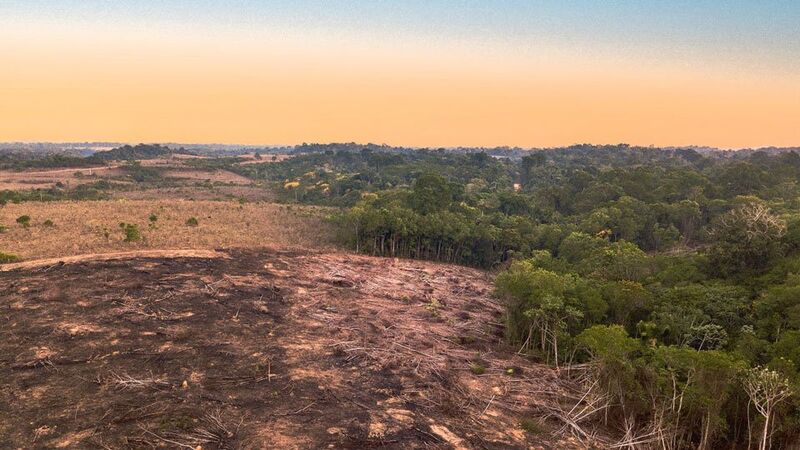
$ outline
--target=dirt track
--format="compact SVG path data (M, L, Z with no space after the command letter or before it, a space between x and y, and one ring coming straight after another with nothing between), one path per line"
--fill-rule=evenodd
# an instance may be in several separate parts
M0 320L5 324L0 331L0 448L334 448L490 448L567 447L571 442L547 442L546 433L531 436L520 429L518 420L544 403L558 388L553 371L501 350L500 306L489 296L490 281L485 273L467 268L415 261L382 259L342 254L266 251L228 251L228 257L142 257L46 265L0 273ZM486 372L478 375L469 369L479 362Z

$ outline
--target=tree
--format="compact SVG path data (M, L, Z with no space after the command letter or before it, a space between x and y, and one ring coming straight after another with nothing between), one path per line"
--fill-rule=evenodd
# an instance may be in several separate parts
M603 393L609 397L606 408L613 404L618 404L622 412L625 421L637 410L644 397L643 388L637 378L637 369L634 363L634 357L641 349L641 343L637 340L629 337L624 328L618 325L596 325L582 331L575 339L578 346L586 352L590 359L590 373L593 385Z
M430 172L419 177L414 184L411 202L413 209L418 212L423 214L427 214L444 209L452 202L455 193L453 188L444 177Z
M135 224L124 223L120 223L119 226L122 231L124 235L123 242L135 242L141 240L141 234L137 225Z
M800 329L800 304L798 300L800 296L800 275L790 275L784 284L770 287L757 298L753 305L755 312L755 321L756 330L760 336L774 341L780 338L781 334L787 330Z
M611 282L604 284L601 290L604 299L609 306L609 319L614 323L624 326L628 331L632 331L636 323L646 318L652 306L653 295L638 282L626 281L620 281L618 282Z
M757 411L763 417L764 422L759 443L759 450L766 450L768 446L770 427L772 423L776 407L782 402L789 398L793 393L788 380L784 376L777 372L764 367L756 367L746 372L744 379L744 388L750 399Z
M596 290L589 287L586 282L574 275L563 275L536 267L534 262L525 260L513 263L509 270L499 275L496 281L497 292L507 300L507 318L509 338L514 342L522 345L522 349L538 347L549 360L551 356L558 367L560 357L559 349L570 328L576 331L581 319L586 315L600 315L600 311L604 312L606 306Z
M592 275L606 280L619 281L627 280L632 281L638 281L642 279L651 272L651 265L648 257L636 244L624 241L620 241L600 250L592 257L593 263L593 270Z
M687 199L676 203L668 205L666 212L670 221L680 232L683 237L686 241L692 241L699 226L700 226L702 218L702 213L698 202Z
M24 228L28 228L30 225L31 217L27 215L22 215L17 218L16 221L19 224Z
M759 203L748 203L721 216L709 233L713 243L708 253L711 267L721 276L729 276L749 272L759 272L766 268L772 261L783 254L781 240L786 231L786 223L771 213L769 208Z
M688 439L699 426L700 440L697 449L709 449L722 421L722 413L724 406L730 395L735 382L739 363L730 355L720 351L700 351L684 347L662 346L655 349L648 368L654 371L650 389L654 396L654 407L668 415L670 420L659 425L672 427L674 438L681 436Z

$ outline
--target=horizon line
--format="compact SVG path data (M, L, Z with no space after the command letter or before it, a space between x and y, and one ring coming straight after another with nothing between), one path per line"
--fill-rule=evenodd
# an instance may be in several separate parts
M711 145L693 144L679 145L633 144L624 142L612 143L596 143L586 142L552 146L535 146L501 145L489 146L469 145L433 146L398 145L384 143L348 141L310 142L305 142L293 144L255 144L215 142L142 141L115 141L107 140L89 141L39 141L15 140L13 141L0 141L0 146L41 144L46 145L77 145L81 144L98 145L102 144L121 145L150 145L177 146L215 146L260 148L274 148L299 147L305 145L342 145L375 146L402 149L429 150L446 149L483 149L540 150L561 149L578 146L591 146L595 147L618 146L646 149L707 149L725 151L761 150L770 149L800 149L800 142L796 145L767 145L743 147L722 147ZM0 148L0 151L9 149Z

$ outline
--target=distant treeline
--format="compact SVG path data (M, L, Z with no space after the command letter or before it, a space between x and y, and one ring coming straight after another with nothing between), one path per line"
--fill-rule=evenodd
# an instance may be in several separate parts
M134 146L127 145L107 151L101 151L85 157L52 153L42 154L27 152L0 152L0 169L22 170L40 168L44 169L51 168L73 168L94 167L106 165L109 161L116 160L132 161L159 158L178 153L187 153L181 149L175 150L156 144L152 145L141 144Z
M43 189L15 190L0 190L0 207L9 203L19 203L29 201L47 201L70 200L100 200L110 198L106 191L113 188L113 184L106 181L102 180L92 183L81 184L71 189L65 189L58 187Z

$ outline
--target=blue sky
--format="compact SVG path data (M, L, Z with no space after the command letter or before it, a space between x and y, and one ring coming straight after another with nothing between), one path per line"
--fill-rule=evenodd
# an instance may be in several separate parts
M344 1L277 0L267 1L240 0L224 1L198 0L126 0L120 1L74 0L50 1L25 0L0 2L0 22L18 23L57 22L89 25L99 22L114 22L124 24L147 24L158 27L183 26L222 29L273 27L298 30L309 29L331 33L355 33L365 38L402 39L409 36L504 45L522 50L535 43L543 43L576 51L601 51L636 57L652 58L655 51L665 58L681 59L706 58L710 60L755 66L763 64L796 68L800 59L800 1L780 0L751 1L671 0L607 1L437 0L376 0Z

